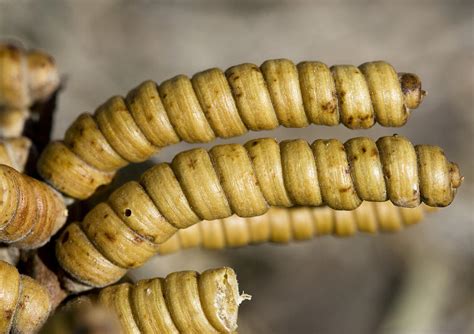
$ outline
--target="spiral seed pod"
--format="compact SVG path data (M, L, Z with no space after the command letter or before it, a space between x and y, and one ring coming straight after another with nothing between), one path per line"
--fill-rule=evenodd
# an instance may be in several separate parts
M122 326L123 332L127 334L138 333L233 333L237 328L238 307L243 300L250 299L249 295L239 293L237 280L234 270L224 267L205 271L201 274L193 271L187 271L171 273L165 279L159 278L140 281L134 285L126 283L108 287L100 291L98 298L98 303L113 311L119 318Z
M9 166L15 169L20 172L23 172L28 156L31 145L31 141L25 137L17 137L19 138L0 139L0 164Z
M11 44L0 44L0 137L16 137L20 136L25 122L28 117L28 109L33 103L45 100L58 88L60 81L58 71L53 58L49 55L41 51L35 50L26 50Z
M5 262L0 261L0 285L1 289L0 294L0 333L32 333L36 333L46 320L50 312L51 308L48 292L39 283L27 276L20 275L15 267Z
M46 243L59 229L66 222L67 212L63 201L61 195L45 184L32 178L22 174L10 167L4 165L0 165L0 186L2 197L0 203L0 242L8 243L19 248L36 248Z
M340 211L331 209L327 207L298 207L289 209L272 207L266 214L260 216L244 218L235 215L228 218L202 222L180 230L165 242L159 245L159 253L163 255L172 253L182 249L200 246L207 249L222 249L228 247L239 247L267 242L282 243L311 239L318 236L331 235L342 237L352 236L358 232L372 233L383 232L397 232L405 226L410 226L417 223L423 219L425 213L434 209L423 205L413 208L399 208L387 201L378 203L370 202L363 202L357 209L350 211Z
M85 113L78 117L67 131L63 142L52 143L43 153L38 164L38 171L47 182L71 197L82 199L89 197L100 185L110 182L111 173L131 162L145 161L160 148L176 143L182 140L190 143L208 142L218 137L226 138L242 135L248 130L269 130L280 126L300 128L310 124L335 125L342 123L350 128L370 128L376 121L385 126L403 126L409 117L409 110L418 107L424 95L420 80L413 74L397 73L390 64L380 61L365 63L358 67L346 65L337 65L330 68L319 62L305 62L295 65L290 60L281 59L265 61L260 68L252 64L243 64L229 68L225 73L216 68L198 73L190 79L183 74L167 80L158 86L155 82L146 81L130 92L126 97L113 97L98 108L93 115Z
M57 88L60 81L58 71L54 60L50 55L38 50L26 50L12 44L0 44L0 105L12 108L23 108L28 107L34 102L43 100L53 93Z
M203 149L195 149L179 153L170 164L161 163L145 172L139 182L129 182L116 190L107 201L99 204L88 213L82 222L69 225L58 240L56 247L57 258L63 269L80 282L96 287L106 286L118 280L128 268L140 266L158 251L158 244L164 242L179 229L186 228L202 220L212 220L225 218L235 214L241 217L259 216L267 212L270 206L290 207L295 206L320 206L325 204L333 209L352 210L358 207L363 200L380 202L388 200L401 207L417 207L421 200L431 206L445 206L451 202L461 181L457 166L447 161L440 148L421 144L415 148L404 136L381 137L376 143L366 137L354 138L343 144L336 140L317 140L311 145L302 140L283 141L280 145L273 139L259 139L250 141L244 145L231 144L214 146L209 152Z

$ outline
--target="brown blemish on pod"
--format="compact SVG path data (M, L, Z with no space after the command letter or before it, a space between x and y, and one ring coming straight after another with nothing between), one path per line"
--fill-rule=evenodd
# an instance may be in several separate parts
M421 103L423 99L428 93L422 89L422 85L421 81L417 75L412 73L399 73L399 78L402 90L405 100L406 107L410 109L414 109L418 107Z

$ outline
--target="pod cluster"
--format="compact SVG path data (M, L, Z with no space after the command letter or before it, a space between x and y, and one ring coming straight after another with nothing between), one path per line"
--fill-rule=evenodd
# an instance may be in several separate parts
M15 267L0 260L0 333L35 333L39 330L50 314L51 308L50 298L46 289L33 279L27 276L21 275Z
M12 246L20 248L36 248L41 246L47 242L53 234L57 232L61 228L67 219L67 211L61 195L49 186L39 181L20 173L14 169L4 165L0 165L0 242L9 244Z
M422 205L415 208L404 208L396 207L389 202L364 202L356 209L351 211L335 210L325 207L297 207L289 209L272 207L265 215L245 218L234 215L227 218L202 222L180 230L159 246L159 253L163 255L175 252L179 250L200 246L204 248L217 250L229 247L239 247L267 242L278 243L287 243L293 241L309 240L317 236L333 235L340 237L352 236L358 232L372 233L383 232L399 232L403 227L415 224L423 219L425 212L429 212L432 208Z
M401 126L406 123L411 109L418 107L424 95L420 81L416 75L407 73L397 73L392 66L382 61L368 62L357 67L349 65L337 65L330 68L321 62L303 62L296 65L287 59L265 61L260 67L252 64L244 64L232 67L224 72L215 68L197 73L191 79L181 74L158 85L151 81L146 81L123 97L113 97L98 108L93 115L86 113L81 115L66 132L64 141L51 143L43 153L38 165L38 170L42 177L60 191L73 198L86 199L101 185L109 183L115 171L131 162L145 161L160 148L182 141L191 142L208 142L218 137L224 138L242 135L249 130L269 130L280 126L300 128L310 124L335 125L342 123L352 129L371 127L376 122L384 126Z
M273 139L259 139L250 141L243 145L233 144L219 145L209 150L195 149L179 153L171 163L161 163L145 172L139 182L128 182L111 194L107 201L97 205L87 214L81 223L72 223L65 230L56 245L56 252L59 263L71 276L80 282L97 287L108 285L118 280L130 268L140 266L158 251L158 245L168 239L179 229L186 228L200 221L226 218L234 214L243 217L259 216L267 212L270 206L290 207L295 206L326 206L340 210L352 210L357 208L363 200L379 202L390 200L396 206L414 208L422 201L430 206L446 206L452 201L461 180L457 166L447 161L440 148L426 145L414 146L402 136L381 137L377 142L364 137L351 139L344 144L336 140L317 140L311 145L302 140L291 140L278 143Z
M0 137L5 137L7 138L20 136L23 130L24 124L29 115L28 109L33 103L45 100L58 88L60 81L59 74L54 59L49 55L41 51L35 50L26 50L20 47L10 44L0 44Z
M247 294L240 295L236 275L232 269L224 267L223 268L211 269L200 274L193 271L188 271L171 273L165 278L157 278L139 281L135 284L125 283L112 286L102 289L98 296L98 303L112 311L119 319L124 333L130 334L177 333L234 333L237 328L238 309L241 302L246 299L251 299Z

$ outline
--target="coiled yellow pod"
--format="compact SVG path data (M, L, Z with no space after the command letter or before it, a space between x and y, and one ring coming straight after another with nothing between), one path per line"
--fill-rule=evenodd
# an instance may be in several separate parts
M389 232L395 232L417 223L423 219L425 213L436 209L423 205L413 208L399 208L387 201L378 203L370 202L363 202L357 209L350 211L344 211L334 210L327 207L297 207L288 209L271 207L265 215L245 218L234 215L227 218L210 221L204 221L180 230L159 246L159 253L163 255L172 253L182 249L201 246L206 249L223 249L227 247L239 247L267 242L278 243L287 243L293 241L309 240L317 236L333 235L340 237L348 237L360 232L366 233Z
M157 85L154 81L146 81L130 92L126 98L114 96L98 108L93 115L85 113L78 117L67 131L63 142L52 143L43 153L38 164L38 171L44 179L58 190L73 198L84 199L90 196L100 185L108 183L116 170L131 162L145 161L161 147L177 143L182 140L188 142L208 142L218 137L224 138L242 135L248 130L269 130L280 126L300 128L310 124L335 125L342 123L350 128L370 128L376 121L384 126L403 126L409 117L409 110L418 107L425 93L421 88L421 83L416 75L396 72L392 66L383 61L369 62L358 67L347 65L337 65L330 68L319 62L304 62L294 65L290 60L281 59L265 61L260 67L252 64L244 64L232 67L225 72L215 68L198 73L190 79L182 74Z
M170 333L235 333L237 328L238 310L242 301L252 298L246 294L239 295L238 283L235 272L230 268L223 267L207 270L200 274L193 271L174 272L163 278L144 279L134 284L125 283L107 287L99 291L77 297L71 300L51 318L43 329L43 333L52 333L93 332L85 329L96 329L98 333L147 334Z
M33 103L45 100L58 88L60 81L58 70L53 58L49 55L41 51L35 50L26 50L12 44L0 44L0 137L5 137L7 138L20 136L23 130L24 124L29 115L28 109Z
M51 305L49 296L46 289L34 280L27 276L20 275L15 267L5 262L0 261L0 333L32 333L36 333L41 327L48 317L51 310Z
M47 242L64 224L67 217L67 211L61 195L47 185L39 181L18 172L14 169L4 165L0 165L0 188L1 192L0 211L0 242L7 243L19 248L36 248L41 246Z
M108 287L100 291L98 298L99 304L112 310L119 318L122 326L123 332L127 334L138 333L233 333L237 328L238 308L242 301L251 297L245 294L240 295L236 276L234 271L230 268L224 268L210 269L200 274L193 271L187 271L171 273L165 279L159 278L140 281L135 284L125 283Z
M290 207L295 206L318 206L325 205L337 210L352 210L358 207L363 200L381 202L388 200L400 207L417 207L421 201L430 206L445 206L452 202L461 180L457 166L447 161L440 148L426 145L413 146L406 138L399 136L381 137L376 143L365 137L351 139L344 144L336 140L317 140L311 145L302 140L291 140L278 143L273 139L260 139L249 141L245 145L229 144L216 146L210 150L195 149L179 153L170 164L161 163L145 172L139 182L128 182L111 194L107 201L99 204L88 213L82 222L69 225L58 240L56 247L57 258L62 268L78 281L96 287L104 286L115 282L130 268L140 266L158 251L158 245L168 239L179 229L186 228L200 221L225 218L235 214L242 217L259 216L267 212L270 206Z
M17 137L19 138L0 139L0 165L6 165L11 167L15 169L20 172L23 172L26 163L28 158L29 151L31 146L31 142L28 138L24 137Z

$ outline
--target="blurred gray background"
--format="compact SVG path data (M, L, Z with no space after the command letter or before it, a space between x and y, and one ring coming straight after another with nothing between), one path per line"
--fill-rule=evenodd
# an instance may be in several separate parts
M281 139L303 137L309 140L334 137L342 140L359 135L376 137L397 133L408 136L414 143L427 143L443 146L450 160L459 163L465 180L453 205L429 216L423 223L395 235L361 236L345 239L328 237L286 246L264 245L220 252L208 252L195 249L157 258L131 274L134 279L166 274L171 271L189 269L201 270L222 265L232 266L237 272L242 290L253 295L255 299L242 305L239 321L241 333L474 333L474 306L473 195L474 191L473 112L473 6L471 1L388 0L384 1L190 1L50 1L0 0L0 38L21 40L26 46L44 49L54 56L66 81L65 89L61 92L53 137L61 138L65 129L81 112L93 110L112 95L123 94L145 79L161 81L178 74L192 74L210 67L225 68L243 62L261 63L270 58L289 58L296 62L304 60L320 60L330 65L345 63L357 65L366 61L382 59L391 62L397 70L419 74L429 95L404 128L396 129L376 127L367 131L350 131L342 127L309 127L303 130L280 129L267 133L250 133L244 137L219 142L242 142L258 136L273 136ZM181 144L163 150L154 161L168 161L179 151L193 146ZM138 173L139 166L129 169L128 173Z

